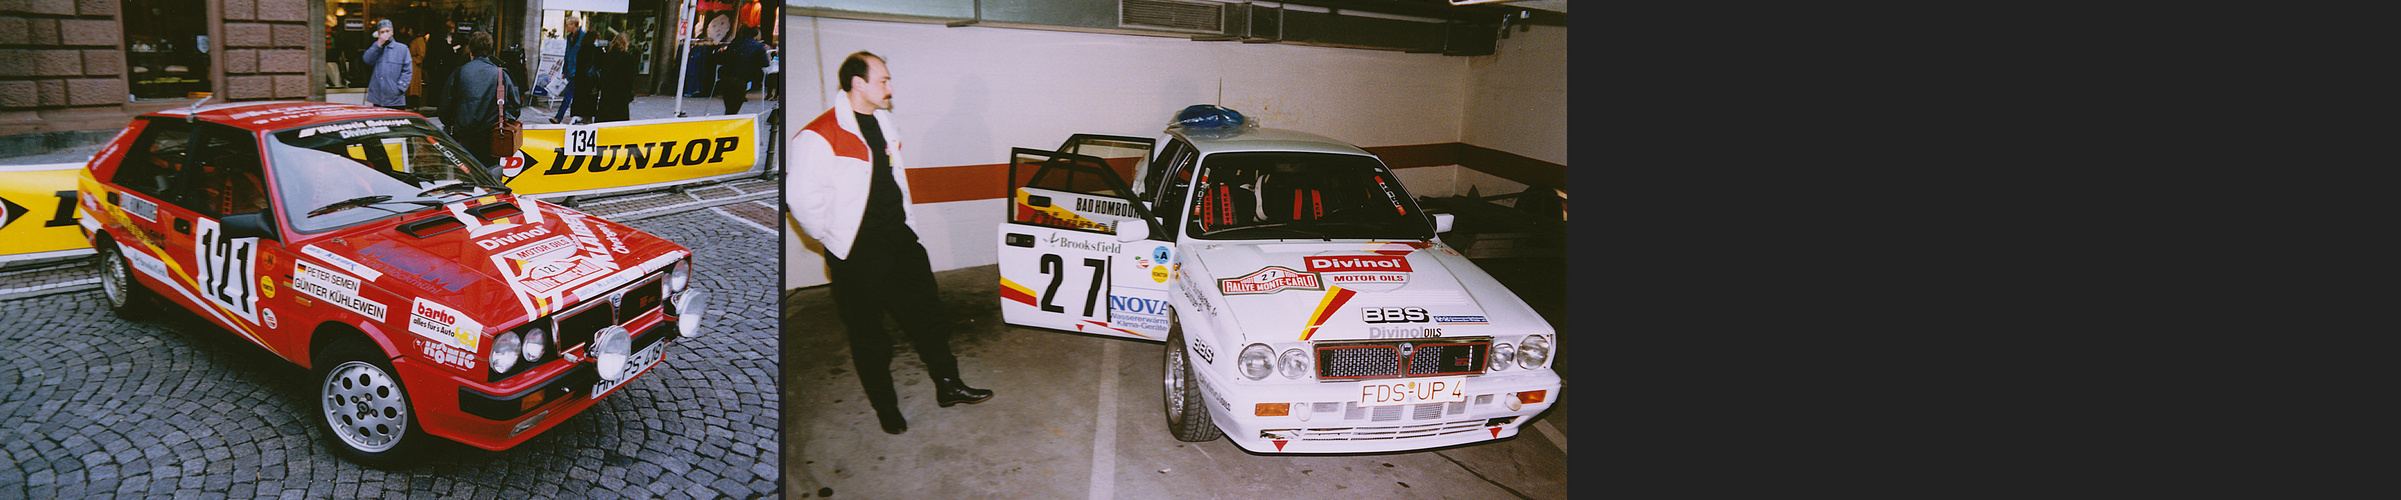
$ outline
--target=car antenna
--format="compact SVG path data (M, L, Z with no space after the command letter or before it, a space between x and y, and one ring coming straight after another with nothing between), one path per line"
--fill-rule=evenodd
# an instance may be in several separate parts
M196 108L213 98L213 93L209 93L193 103L191 106L187 107L186 119L187 123L195 123Z

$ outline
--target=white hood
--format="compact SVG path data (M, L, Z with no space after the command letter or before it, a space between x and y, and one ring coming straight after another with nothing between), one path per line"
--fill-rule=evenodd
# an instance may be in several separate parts
M1550 327L1515 295L1458 253L1438 243L1409 242L1294 242L1202 244L1184 253L1187 273L1200 267L1206 275L1194 283L1204 287L1209 298L1225 307L1218 314L1231 315L1229 324L1241 330L1246 342L1277 342L1395 338L1450 338L1484 336L1514 336L1548 331Z

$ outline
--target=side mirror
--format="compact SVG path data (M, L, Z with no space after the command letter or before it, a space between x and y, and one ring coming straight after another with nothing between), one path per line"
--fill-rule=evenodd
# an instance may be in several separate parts
M1147 221L1140 219L1125 219L1114 224L1116 231L1116 239L1121 242L1130 242L1148 239L1150 235Z
M279 237L273 229L272 221L266 210L248 213L225 216L219 222L225 234L228 239L254 237L280 241Z
M1435 213L1430 215L1432 215L1435 232L1438 234L1449 233L1454 227L1455 215L1448 213Z

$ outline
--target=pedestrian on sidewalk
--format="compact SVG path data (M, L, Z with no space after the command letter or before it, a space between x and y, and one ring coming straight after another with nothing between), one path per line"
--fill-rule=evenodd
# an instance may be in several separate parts
M951 325L942 308L927 252L918 239L917 218L912 216L906 182L901 175L903 147L890 113L892 92L890 73L879 56L863 51L848 56L838 69L839 86L848 97L810 122L792 140L792 166L784 193L792 217L804 232L824 245L834 299L845 327L859 378L884 431L895 435L906 431L907 425L899 410L891 373L892 339L881 326L887 313L905 330L933 379L938 406L987 401L994 392L966 386L960 379L958 363L948 344Z
M564 21L565 33L563 37L565 42L564 58L559 77L567 80L567 86L560 96L556 111L551 119L552 123L576 123L574 117L589 117L595 115L595 104L589 97L595 90L589 75L597 50L595 39L589 31L582 29L580 18L568 15Z
M407 92L413 71L413 62L409 46L403 41L394 43L395 30L389 18L377 21L373 44L363 52L362 63L369 67L368 90L365 97L367 104L402 110L407 110Z
M447 134L469 153L476 155L486 169L496 177L500 177L499 157L491 153L492 132L499 124L500 112L516 118L523 105L519 99L517 87L502 68L489 56L493 49L493 41L490 33L478 31L468 35L462 56L469 59L452 74L439 110Z
M630 120L630 109L638 79L636 57L629 51L629 35L620 31L615 33L603 49L596 72L599 84L597 122L605 122Z
M734 41L719 48L716 55L719 68L718 91L724 103L724 115L735 115L747 100L747 93L751 84L761 79L761 70L767 65L766 48L757 38L757 29L744 26L738 30Z

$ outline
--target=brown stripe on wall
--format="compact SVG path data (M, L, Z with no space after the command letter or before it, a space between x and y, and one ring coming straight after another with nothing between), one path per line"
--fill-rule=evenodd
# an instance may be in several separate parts
M1470 144L1452 142L1432 144L1368 147L1362 148L1380 157L1390 169L1459 165L1524 184L1555 187L1566 185L1566 170L1563 165ZM917 204L1008 198L1006 179L1010 165L1004 163L903 169L909 179L911 200ZM1113 158L1108 161L1121 177L1130 176L1134 158ZM1030 170L1019 173L1021 182L1032 174Z

